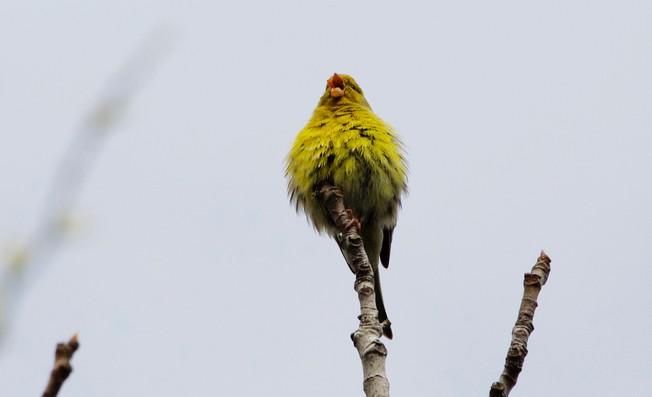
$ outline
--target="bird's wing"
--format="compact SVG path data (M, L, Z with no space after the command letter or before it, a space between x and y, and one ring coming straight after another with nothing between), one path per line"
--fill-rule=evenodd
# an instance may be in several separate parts
M386 268L388 268L389 264L390 255L392 239L394 228L393 226L391 227L387 227L383 229L383 237L381 249L380 254L380 258L382 265Z

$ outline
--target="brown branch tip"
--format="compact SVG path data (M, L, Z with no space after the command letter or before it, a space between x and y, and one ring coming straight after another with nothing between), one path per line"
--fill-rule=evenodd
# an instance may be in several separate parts
M70 361L76 351L79 347L78 334L74 334L67 343L58 343L56 347L54 365L50 375L48 383L42 397L56 397L61 387L72 371L72 367Z
M547 282L550 272L550 257L542 250L535 264L532 268L530 273L525 273L523 283L524 289L517 319L512 331L512 339L507 354L503 371L498 381L493 383L489 392L490 397L507 397L516 384L524 363L525 358L528 352L527 347L528 340L534 329L533 322L538 296L542 288Z

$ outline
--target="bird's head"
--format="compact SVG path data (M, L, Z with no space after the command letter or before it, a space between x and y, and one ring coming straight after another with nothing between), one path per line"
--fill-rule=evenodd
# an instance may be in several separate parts
M346 104L357 104L369 107L369 106L360 87L352 77L348 75L334 73L327 81L325 91L320 100L320 105L324 105L329 104L334 106Z

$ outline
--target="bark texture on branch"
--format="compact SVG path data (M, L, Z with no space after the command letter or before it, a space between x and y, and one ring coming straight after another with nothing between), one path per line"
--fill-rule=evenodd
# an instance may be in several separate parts
M72 371L70 360L80 345L76 334L66 343L58 343L55 352L55 359L53 368L50 374L49 380L42 397L56 397L61 387Z
M512 339L506 357L504 369L498 381L493 383L489 392L490 397L507 397L516 383L519 375L522 369L525 358L528 352L527 347L528 340L534 329L533 322L538 296L543 286L546 283L550 273L550 258L542 250L539 258L530 273L524 273L524 290L519 311L517 320L512 331Z
M345 208L343 193L339 188L329 185L323 185L317 194L328 213L340 232L337 239L347 262L356 270L356 277L354 288L358 295L360 305L359 328L350 336L358 352L362 362L363 372L363 386L366 397L389 397L389 383L386 375L385 364L387 349L380 340L382 333L382 327L378 320L378 313L375 298L374 274L365 251L360 233L360 224L354 217L350 209Z

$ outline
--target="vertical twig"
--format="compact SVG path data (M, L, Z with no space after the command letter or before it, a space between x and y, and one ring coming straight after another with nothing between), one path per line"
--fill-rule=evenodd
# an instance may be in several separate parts
M42 395L44 397L56 397L61 387L72 371L72 367L70 362L74 354L79 347L78 337L76 333L67 343L58 343L56 347L54 365L50 375L48 383Z
M375 300L373 270L367 257L359 231L359 225L354 219L350 210L345 207L342 193L340 189L326 184L318 191L318 196L340 232L338 240L347 261L356 270L356 279L354 285L360 304L359 328L350 336L358 352L362 362L363 372L363 388L367 397L389 397L389 383L386 375L385 364L387 353L387 349L380 340L382 333L382 327L378 320L378 313Z
M524 290L519 311L517 320L512 331L512 339L506 357L504 369L498 381L493 383L490 390L490 397L507 397L517 382L520 373L523 367L524 361L528 352L527 347L528 340L534 329L533 322L538 296L542 288L547 281L550 271L550 258L542 250L539 257L530 273L525 273L524 278Z

